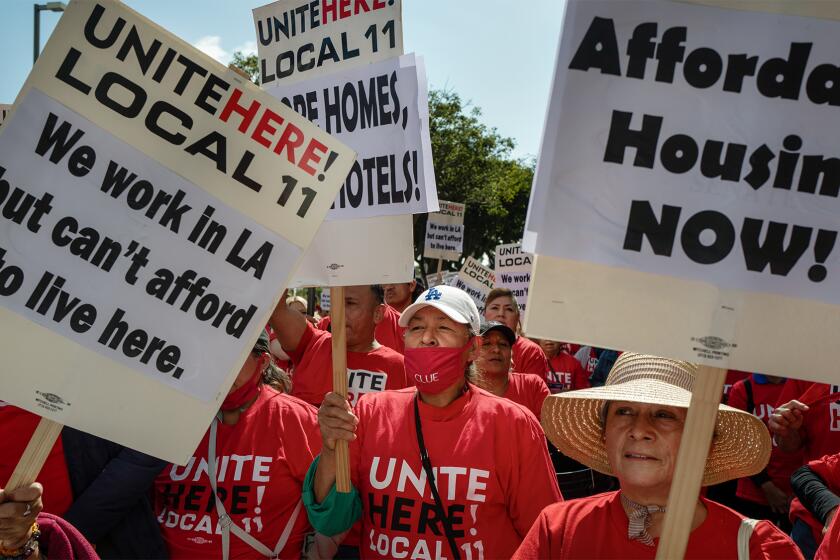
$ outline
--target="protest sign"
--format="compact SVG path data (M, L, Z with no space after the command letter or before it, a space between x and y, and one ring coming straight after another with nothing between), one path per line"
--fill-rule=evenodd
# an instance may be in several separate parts
M291 85L265 86L266 90L357 152L357 158L326 219L360 218L376 216L421 213L438 210L436 185L432 164L426 79L422 59L410 54L373 64L339 71Z
M446 271L439 273L433 273L426 276L426 287L429 288L440 285L447 285L451 286L455 285L455 280L458 276L458 271Z
M496 287L510 289L521 310L526 312L533 259L533 255L522 251L521 243L497 245L495 253L495 267Z
M324 289L321 293L320 304L322 311L326 312L330 311L330 294L329 290Z
M467 292L473 300L481 313L483 313L487 295L494 286L495 282L495 276L492 270L484 266L478 261L472 257L468 257L456 277L454 286Z
M74 2L69 6L18 97L12 117L0 131L0 204L4 209L0 230L0 347L10 374L0 377L2 399L54 420L174 462L185 461L202 437L290 275L331 204L355 154L262 91L117 1ZM47 367L32 358L46 347L55 358Z
M402 42L401 0L281 0L252 10L258 45L260 82L263 86L284 85L320 75L401 55L403 51Z
M424 257L427 258L455 261L459 260L463 251L463 245L465 204L439 200L440 211L428 214L425 238Z
M835 22L726 10L685 3L621 2L569 2L524 239L524 249L537 253L525 330L537 336L670 356L719 367L830 381L837 366L823 350L840 324L840 287L830 279L840 273L835 247L838 221L830 205L837 203L840 180L834 142L837 70L831 63L840 43ZM788 349L809 355L807 369ZM656 58L649 57L647 44L655 46ZM758 44L754 36L773 38Z
M12 106L7 104L0 104L0 127L6 121L9 115Z

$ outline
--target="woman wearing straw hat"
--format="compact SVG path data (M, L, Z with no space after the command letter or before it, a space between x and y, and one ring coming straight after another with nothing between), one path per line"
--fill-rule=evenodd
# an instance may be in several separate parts
M562 452L599 471L619 478L621 490L548 506L537 519L513 558L655 558L696 370L693 364L652 356L625 353L616 362L603 387L568 392L547 397L543 408L542 422L548 437ZM767 521L742 523L742 515L700 496L696 504L685 558L801 558L799 551L787 536ZM757 473L767 464L771 448L769 433L760 419L743 411L720 404L713 439L703 475L703 486Z

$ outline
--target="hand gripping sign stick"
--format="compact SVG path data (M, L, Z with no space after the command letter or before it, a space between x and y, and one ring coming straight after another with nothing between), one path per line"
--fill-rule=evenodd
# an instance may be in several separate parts
M699 493L706 460L709 450L725 378L726 370L707 366L699 366L676 463L676 467L670 491L660 540L656 556L657 560L683 558L686 550L696 503Z
M346 356L346 331L344 287L330 287L331 310L332 344L333 391L346 399L348 392ZM335 449L336 457L336 491L343 493L349 493L351 489L348 442L344 440L337 440Z

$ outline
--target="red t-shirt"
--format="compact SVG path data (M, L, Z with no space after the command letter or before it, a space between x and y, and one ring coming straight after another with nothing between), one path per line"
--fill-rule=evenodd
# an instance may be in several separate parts
M332 391L332 334L315 328L311 324L307 324L306 329L295 351L289 353L294 365L294 373L291 394L319 407L327 392ZM390 389L400 389L411 385L407 381L402 355L392 349L383 345L367 353L347 351L347 361L348 395L353 406L362 394Z
M467 392L446 407L438 408L419 402L423 436L436 477L441 499L450 516L462 558L509 558L540 511L549 504L562 499L548 454L543 431L535 418L520 405L469 385ZM415 389L365 395L355 409L359 420L356 440L350 444L352 477L363 503L361 558L451 558L449 546L436 513L436 509L420 459L414 417Z
M541 410L544 400L550 393L548 387L544 381L531 374L513 373L508 374L509 383L506 391L504 397L525 407L533 413L538 420L541 415Z
M731 388L728 398L728 405L752 413L763 421L767 425L782 392L786 382L776 384L770 383L758 384L752 377L738 381ZM802 463L800 453L786 453L776 449L774 440L774 449L767 467L767 472L774 484L790 495L792 491L790 484L790 476ZM745 477L738 480L737 497L764 505L768 504L764 492L750 479ZM748 398L746 387L746 380L749 380L753 396L753 410L747 410Z
M40 421L41 417L0 400L0 440L3 450L0 454L0 489L6 485ZM59 516L64 515L74 501L64 454L62 437L58 436L36 480L44 487L43 500L43 511Z
M264 385L255 403L243 412L236 425L219 424L216 445L218 492L233 522L273 551L301 497L303 480L311 463L320 450L321 444L316 408ZM208 473L208 431L186 466L169 465L157 478L155 484L155 511L171 558L221 558L222 538ZM304 509L299 512L290 536L279 557L285 559L299 559L304 537L311 529ZM230 559L249 559L261 556L246 543L231 533L230 540Z
M390 306L386 305L382 320L376 324L374 335L376 340L381 344L403 354L405 348L404 339L404 335L406 328L399 326L400 313ZM328 330L332 320L328 316L321 319L316 327L321 330Z
M654 559L657 548L627 538L629 522L620 501L619 492L611 492L550 505L541 513L513 558L517 560L602 558L617 559ZM684 559L738 559L737 534L743 516L724 506L700 497L707 510L707 516L700 526L691 531ZM773 559L802 559L802 555L790 538L768 521L761 521L755 528L750 539L750 560Z
M828 532L825 535L814 557L814 560L832 560L840 558L840 520L840 516L835 515L830 524Z
M819 459L808 462L807 466L825 482L829 490L835 494L840 495L840 453L828 456L824 456ZM810 526L816 543L820 544L823 538L822 530L823 526L801 502L798 498L794 498L791 504L790 513L790 521L794 523L796 519L800 519Z
M548 387L552 394L558 393L566 391L587 388L591 386L589 376L575 357L565 352L561 352L549 360L545 360L545 377Z
M512 347L512 360L511 371L522 373L536 374L543 378L546 367L546 356L540 346L524 336L520 335Z
M729 394L734 384L743 379L749 378L751 374L748 372L736 370L727 370L727 372L723 388L722 401L728 403Z
M779 400L777 406L784 404L794 399L802 401L810 407L809 411L803 413L803 422L800 432L803 440L804 460L808 461L840 452L840 403L836 394L840 390L835 386L792 379L786 383ZM828 395L836 395L831 400Z

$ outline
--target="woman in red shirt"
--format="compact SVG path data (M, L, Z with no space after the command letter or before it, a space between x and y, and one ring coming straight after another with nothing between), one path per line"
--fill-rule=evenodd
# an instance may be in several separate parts
M268 337L264 331L253 350L248 356L211 426L185 466L168 465L155 481L155 512L171 558L201 558L248 559L264 557L288 559L300 559L305 536L311 529L301 501L301 490L306 471L321 446L316 408L294 397L279 392L272 387L279 372L270 365Z
M484 316L487 321L497 321L505 324L516 333L520 335L513 346L512 363L512 371L534 374L544 377L546 368L546 356L538 345L521 334L520 309L510 289L504 288L494 288L488 294L485 304Z
M543 507L562 498L548 456L543 433L535 417L520 406L476 387L467 381L475 374L471 365L480 347L478 310L469 295L451 286L437 286L426 291L402 313L400 325L407 327L405 360L407 373L417 387L363 395L354 410L345 399L334 393L327 394L318 414L325 448L308 474L303 496L312 525L322 534L333 535L349 528L358 518L362 518L361 558L448 558L452 559L509 558ZM336 468L335 443L338 439L350 441L351 494L335 492Z
M580 390L549 396L544 404L543 424L550 440L565 453L596 470L617 476L621 490L549 506L542 512L514 557L518 559L561 558L655 558L696 370L693 364L651 356L624 353L616 362L603 387ZM767 429L758 417L720 404L713 443L706 463L703 485L758 473L766 464L772 447ZM738 558L738 534L744 518L732 510L699 496L696 504L685 558ZM761 521L754 527L748 545L751 560L803 557L789 538L769 522Z
M507 325L495 321L481 322L481 331L482 343L476 364L480 374L476 383L480 387L495 395L503 397L526 407L539 419L543 402L550 393L545 381L535 375L511 372L511 350L517 338L514 332Z

